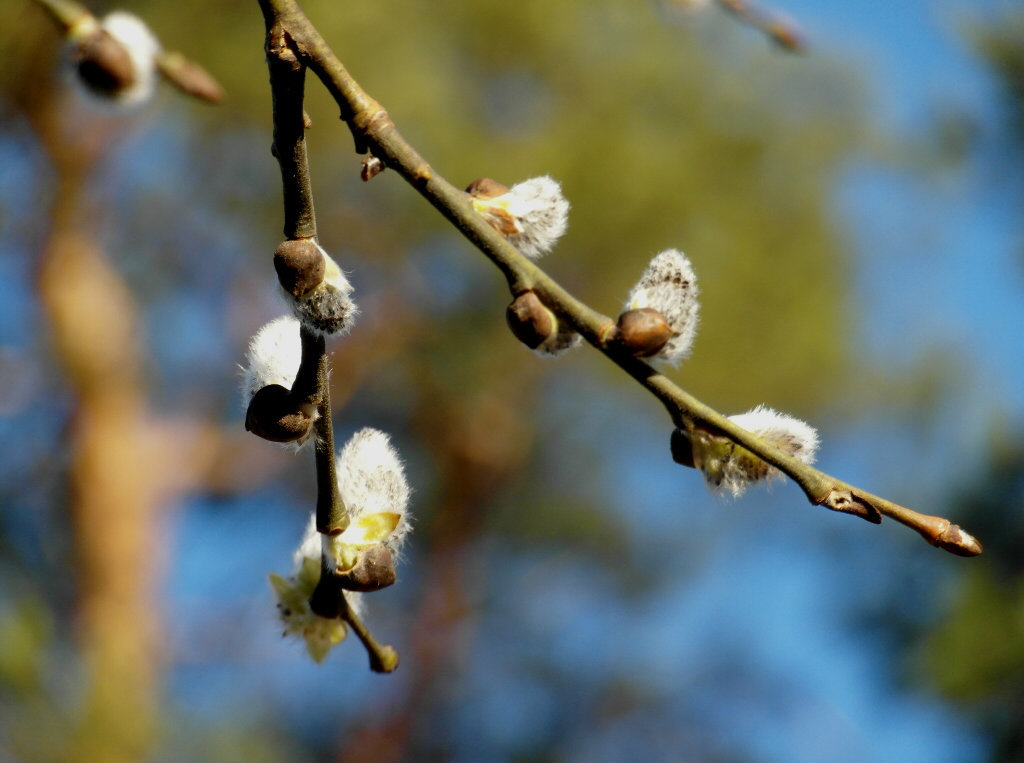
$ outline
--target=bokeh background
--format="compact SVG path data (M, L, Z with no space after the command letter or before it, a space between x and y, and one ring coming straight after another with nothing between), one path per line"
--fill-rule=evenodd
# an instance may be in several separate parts
M55 29L28 0L4 0L0 13L0 762L14 761L839 761L1024 761L1024 202L1024 13L1009 0L777 1L808 35L809 54L793 57L715 7L694 11L643 0L383 0L302 4L344 62L439 172L461 186L485 174L508 183L550 172L573 203L570 231L543 266L586 302L613 315L650 256L670 246L690 254L702 288L702 324L692 357L672 376L701 399L730 414L764 402L813 422L824 437L819 464L831 474L926 512L950 516L986 543L980 559L945 556L891 521L878 527L810 507L791 483L726 502L707 495L699 475L671 462L664 410L613 365L588 348L552 362L517 345L503 324L508 295L496 271L390 172L363 185L349 135L317 82L308 87L311 159L321 241L350 274L364 315L351 335L332 344L337 440L368 424L390 431L409 467L417 525L396 586L369 599L368 624L403 656L394 676L373 675L357 641L342 643L320 667L280 636L266 574L286 571L314 500L312 457L292 454L243 433L237 365L258 326L283 312L270 261L282 224L260 13L255 2L133 2L167 46L200 60L228 89L223 107L202 107L165 88L151 106L126 116L94 109L69 90Z

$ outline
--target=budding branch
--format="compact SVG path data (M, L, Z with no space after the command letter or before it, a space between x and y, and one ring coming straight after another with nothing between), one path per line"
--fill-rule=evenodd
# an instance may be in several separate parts
M271 85L274 134L272 151L281 168L284 204L284 235L288 240L316 239L316 225L305 138L304 92L307 61L295 45L291 27L297 23L308 23L296 6L286 9L260 0L267 28L266 51ZM301 331L302 358L295 385L303 384L308 402L315 402L318 414L315 423L315 458L317 491L316 514L317 531L327 535L339 535L348 524L348 516L338 488L329 383L329 364L324 336L303 327ZM344 591L323 557L320 580L311 600L313 611L325 617L340 617L352 627L369 654L371 668L378 672L390 672L398 666L398 655L392 647L379 644L345 599Z
M359 86L294 0L259 0L267 25L272 87L274 91L275 144L285 186L286 236L315 236L304 139L301 133L302 73L308 65L334 97L354 138L356 153L371 154L399 174L477 247L505 276L513 296L532 289L544 304L663 403L677 428L689 434L698 429L713 431L748 450L793 479L802 488L811 504L858 516L877 524L885 515L919 532L931 544L958 555L972 556L982 553L981 543L945 518L925 515L842 482L786 454L690 395L648 364L625 354L604 339L613 320L579 301L496 232L472 207L468 195L439 175L400 134L385 109ZM275 69L290 67L292 71L275 75ZM277 142L288 135L288 146Z

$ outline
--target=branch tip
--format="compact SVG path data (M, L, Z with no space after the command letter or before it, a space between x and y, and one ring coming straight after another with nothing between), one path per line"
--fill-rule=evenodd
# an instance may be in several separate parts
M949 526L936 536L931 536L923 530L919 531L925 539L937 547L956 555L966 557L979 556L983 551L983 546L976 538L964 531L957 525L944 520Z
M157 68L168 82L185 94L196 98L210 104L219 104L224 100L225 92L216 79L197 63L187 58L181 53L171 51L160 53L156 59Z
M379 643L352 608L347 606L342 616L363 644L367 652L371 670L380 673L390 673L397 669L399 662L399 655L396 649L389 645Z
M394 672L397 668L400 661L398 652L391 645L382 645L375 651L369 652L370 664L371 669L375 672L384 674Z

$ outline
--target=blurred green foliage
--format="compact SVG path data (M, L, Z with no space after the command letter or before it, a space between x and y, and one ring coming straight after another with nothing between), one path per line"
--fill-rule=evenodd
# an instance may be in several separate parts
M984 27L974 30L975 44L989 62L1004 93L1007 110L1014 120L1013 127L1018 140L1024 135L1024 14L1009 14L997 27Z
M991 446L979 473L952 498L950 512L985 540L985 552L980 564L971 566L959 584L955 598L940 620L920 623L907 643L919 681L970 710L992 740L991 760L998 761L1024 760L1024 556L1024 442L1019 431L1007 430L1004 423L994 427ZM977 48L988 63L1002 93L1007 125L1000 177L1008 181L1007 192L1020 194L1022 189L1010 181L1024 165L1024 13L1008 13L1000 24L970 30Z
M915 648L923 682L971 711L993 740L992 760L1004 761L1017 760L1024 756L1024 560L1020 551L1024 544L1024 444L1019 433L995 437L985 469L954 501L954 512L986 539L984 564L970 569L960 584L952 606L939 622L929 622Z

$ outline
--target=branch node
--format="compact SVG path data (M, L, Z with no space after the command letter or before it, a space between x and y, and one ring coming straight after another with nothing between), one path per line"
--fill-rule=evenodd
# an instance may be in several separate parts
M413 180L418 183L424 185L432 178L432 169L428 163L424 162L416 166L412 174Z
M598 329L598 340L601 345L605 346L609 346L614 343L618 335L618 328L615 322L609 319Z
M378 141L382 133L389 130L393 130L395 126L387 111L374 101L372 105L352 115L351 120L352 124L368 137Z
M880 524L882 520L881 515L874 506L859 496L848 490L839 490L831 489L824 499L816 503L834 511L851 514L875 524Z
M265 50L269 63L285 67L294 72L301 70L304 66L293 47L291 38L282 27L276 27L268 31Z

